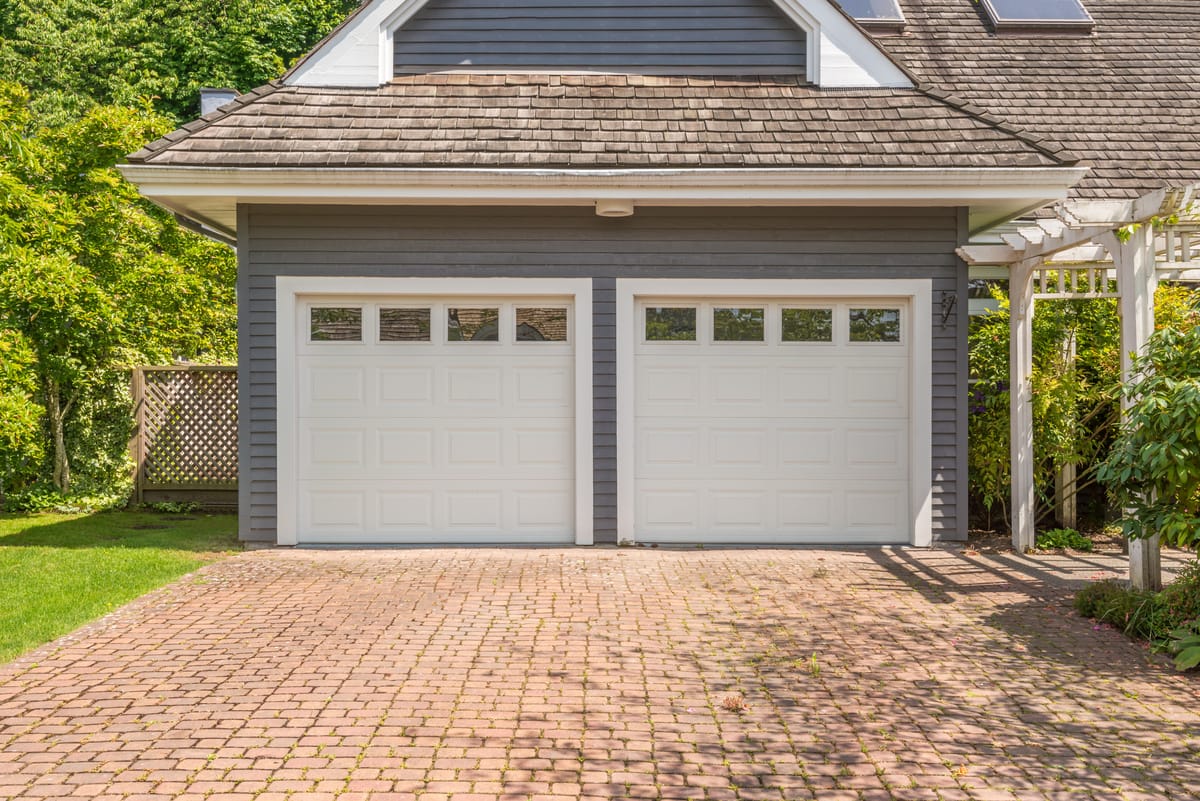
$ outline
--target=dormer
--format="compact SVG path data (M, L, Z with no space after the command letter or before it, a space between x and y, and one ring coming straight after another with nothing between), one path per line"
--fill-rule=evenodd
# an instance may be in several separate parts
M285 85L330 87L365 87L385 85L399 75L430 72L575 72L674 75L792 75L824 88L877 87L912 87L911 78L830 0L523 0L370 0L284 77Z

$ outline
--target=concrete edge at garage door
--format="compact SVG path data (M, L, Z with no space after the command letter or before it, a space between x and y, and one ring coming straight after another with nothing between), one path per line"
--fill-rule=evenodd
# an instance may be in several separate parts
M460 278L417 278L309 277L279 276L276 280L276 325L278 460L277 545L298 545L298 462L296 381L298 306L304 296L315 295L326 297L365 295L421 296L570 297L576 320L574 349L575 417L574 443L575 487L575 545L593 544L593 405L592 338L592 279Z
M872 279L868 280L788 279L749 280L735 279L616 279L617 347L617 414L618 538L623 544L637 541L635 513L635 448L636 402L634 352L635 311L638 297L681 299L718 298L792 298L810 300L825 298L877 299L900 298L910 303L912 323L910 394L909 475L910 492L908 544L925 548L932 544L932 282L927 279Z

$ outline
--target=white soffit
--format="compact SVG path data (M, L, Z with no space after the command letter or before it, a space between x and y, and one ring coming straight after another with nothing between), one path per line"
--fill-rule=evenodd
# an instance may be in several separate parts
M1007 168L785 169L591 170L565 171L504 169L232 168L185 167L127 164L118 168L145 196L171 210L228 234L235 232L237 204L422 205L592 206L598 200L630 200L638 206L733 206L970 207L972 231L1064 198L1087 168Z
M321 87L376 87L392 79L391 32L402 26L432 0L371 0L338 30L307 56L282 82L289 85ZM828 0L773 0L790 20L809 34L809 79L825 88L912 87L913 83L909 76L877 46L873 39Z

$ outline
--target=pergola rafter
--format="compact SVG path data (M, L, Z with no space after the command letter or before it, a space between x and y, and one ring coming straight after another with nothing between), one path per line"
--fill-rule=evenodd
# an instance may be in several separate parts
M1034 547L1036 536L1036 491L1034 480L1032 389L1032 325L1036 299L1117 298L1121 317L1120 347L1123 382L1133 380L1133 356L1141 351L1154 329L1154 293L1159 280L1200 280L1200 219L1185 216L1200 191L1199 184L1156 191L1130 201L1066 201L1055 208L1056 216L1002 235L1003 244L966 245L957 252L969 265L1006 266L1009 271L1010 323L1010 407L1013 545L1021 553ZM1158 542L1156 538L1130 543L1130 580L1136 588L1154 588L1162 584Z

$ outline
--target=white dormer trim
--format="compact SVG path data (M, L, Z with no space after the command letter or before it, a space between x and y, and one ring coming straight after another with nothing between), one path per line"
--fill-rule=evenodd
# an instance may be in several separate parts
M295 70L283 79L287 85L323 87L375 87L390 82L393 76L393 34L431 0L372 0L339 30L307 56ZM887 87L912 88L909 76L877 46L873 39L827 0L774 0L787 17L808 35L808 76L815 84L827 88L864 88Z

